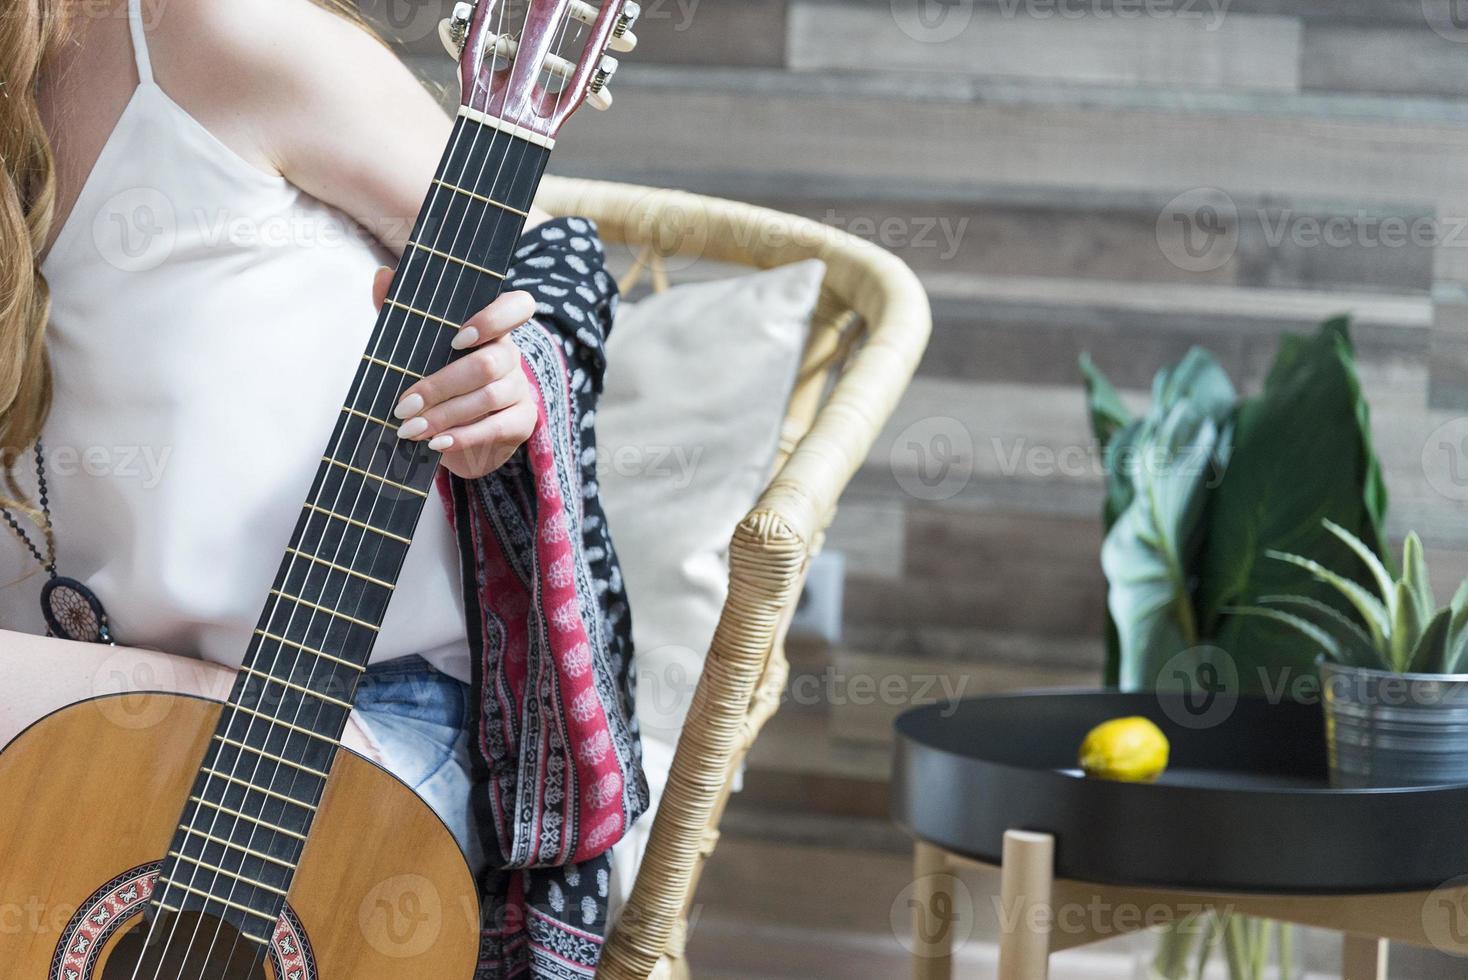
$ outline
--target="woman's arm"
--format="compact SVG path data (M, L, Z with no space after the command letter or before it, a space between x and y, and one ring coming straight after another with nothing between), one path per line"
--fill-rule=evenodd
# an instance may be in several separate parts
M220 701L228 699L237 671L209 662L151 651L73 642L0 630L0 678L4 678L5 695L0 700L0 750L33 723L61 708L94 697L124 693L154 691L198 696ZM380 764L381 752L363 728L351 719L343 743ZM129 715L130 724L144 720ZM119 711L128 712L128 705L120 704ZM155 721L166 725L166 716Z
M281 174L301 188L358 220L400 254L452 128L451 121L419 82L387 47L352 23L305 0L253 0L249 3L220 3L215 0L171 0L152 35L157 79L164 89L229 146L263 170Z
M221 139L257 166L280 174L314 196L343 210L400 254L452 127L432 98L388 49L355 25L304 0L254 0L247 4L197 0L172 0L156 32L155 74L163 87ZM535 303L523 293L507 293L467 322L454 345L473 351L408 390L397 411L403 438L430 442L450 471L466 479L483 476L501 466L531 434L537 413L510 331L532 317ZM380 273L372 287L380 305L389 277ZM537 211L530 220L532 226L549 216Z

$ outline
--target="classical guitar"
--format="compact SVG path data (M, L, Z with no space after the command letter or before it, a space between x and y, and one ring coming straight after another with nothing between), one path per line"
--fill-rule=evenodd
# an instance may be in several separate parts
M18 980L470 980L476 968L480 920L475 884L458 846L440 820L403 783L340 745L354 697L420 514L432 495L438 456L422 444L397 439L391 411L406 387L455 357L450 342L457 325L497 296L556 137L569 117L585 102L606 107L615 59L605 52L632 48L636 4L607 0L599 8L583 0L483 0L459 4L440 32L460 63L462 108L282 561L227 703L158 694L131 694L83 702L42 719L0 754L0 978Z

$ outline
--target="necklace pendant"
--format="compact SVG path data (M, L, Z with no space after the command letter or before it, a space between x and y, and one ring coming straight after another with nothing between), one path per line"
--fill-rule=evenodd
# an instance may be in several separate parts
M43 586L41 594L42 612L51 634L59 638L82 642L113 644L108 618L100 600L90 588L75 579L55 576Z

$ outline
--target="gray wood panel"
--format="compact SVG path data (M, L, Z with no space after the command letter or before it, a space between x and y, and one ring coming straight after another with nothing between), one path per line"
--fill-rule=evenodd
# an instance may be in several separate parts
M934 15L940 4L920 9L897 4L889 7L797 0L790 11L788 65L795 70L917 71L1115 85L1163 85L1190 88L1229 88L1293 91L1299 87L1300 25L1294 18L1212 13L1200 5L1195 16L1119 16L1091 8L1080 15L1029 16L1001 9L965 11L965 4L951 4L949 18Z

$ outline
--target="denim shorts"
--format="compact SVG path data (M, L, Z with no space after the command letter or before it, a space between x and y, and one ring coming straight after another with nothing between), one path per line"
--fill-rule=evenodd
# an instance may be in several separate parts
M359 686L354 715L379 750L384 767L412 788L426 804L439 815L458 842L476 876L483 867L483 850L475 830L470 802L469 719L469 686L439 671L416 655L370 665Z

